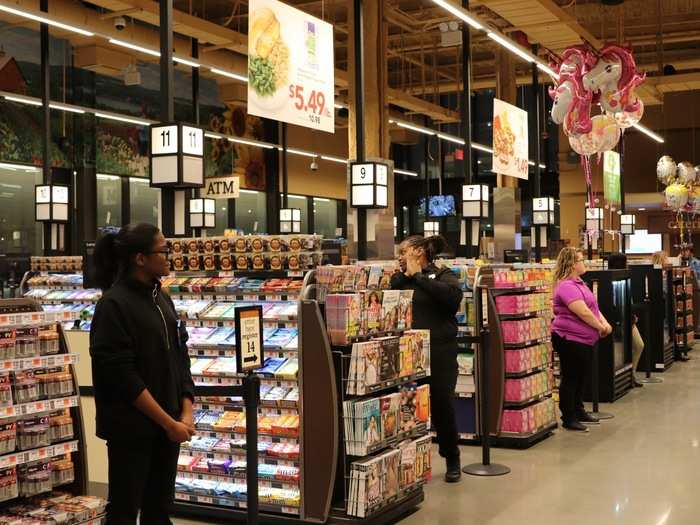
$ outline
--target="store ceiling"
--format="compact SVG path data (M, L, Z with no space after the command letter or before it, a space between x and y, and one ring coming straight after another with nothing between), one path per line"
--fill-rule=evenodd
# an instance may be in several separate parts
M649 80L641 93L647 104L661 103L665 92L700 89L700 29L700 0L626 0L620 7L606 7L598 0L471 0L469 8L484 20L524 44L539 43L541 56L559 53L567 47L586 41L598 48L608 41L622 41L633 45L639 66L649 74ZM439 105L439 94L459 92L460 88L461 47L458 33L444 32L444 24L455 19L430 0L384 0L384 17L388 26L387 53L389 86L396 95L391 102L400 112L425 114L437 121L454 121L457 114ZM186 49L187 39L196 38L201 42L201 58L226 65L232 69L245 67L247 20L247 0L175 0L176 12L174 30L179 36L181 49ZM93 0L79 3L72 0L52 0L49 7L52 14L66 16L123 38L131 39L142 45L157 46L158 2L151 0ZM333 23L335 27L336 85L340 97L344 97L347 87L347 9L352 6L352 0L284 0L288 3ZM482 33L472 31L473 87L479 89L495 86L495 44ZM111 47L102 41L65 33L79 50ZM128 50L109 48L113 59L116 52L128 60L157 60ZM516 75L520 84L530 82L529 66L516 60ZM111 21L118 15L126 17L129 23L124 31L116 32ZM37 25L0 12L0 19L14 23ZM37 8L37 0L15 0L14 4ZM113 75L120 74L116 65L103 70Z

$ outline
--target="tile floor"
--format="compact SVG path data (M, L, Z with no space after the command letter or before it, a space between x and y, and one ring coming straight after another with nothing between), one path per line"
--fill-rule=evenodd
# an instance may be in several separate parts
M614 404L603 405L601 409L615 414L615 418L604 422L586 434L557 430L554 436L526 451L493 449L493 461L507 464L513 470L508 476L492 478L463 477L461 483L449 485L443 482L444 464L434 455L434 480L426 487L426 500L418 510L401 521L401 525L589 525L698 525L700 519L700 356L687 363L676 363L667 373L658 375L665 382L636 389ZM474 447L462 447L463 463L479 461L480 449ZM177 525L190 525L194 522L179 520Z

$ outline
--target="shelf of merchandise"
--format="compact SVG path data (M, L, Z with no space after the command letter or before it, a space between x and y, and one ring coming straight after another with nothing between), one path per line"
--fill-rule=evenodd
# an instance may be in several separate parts
M41 368L67 367L72 379L72 389L75 395L66 396L34 401L0 408L0 423L4 423L20 421L28 416L44 415L49 416L53 413L70 414L74 431L69 439L54 442L49 445L26 450L17 450L0 455L0 469L6 469L56 458L70 458L73 464L74 472L73 480L54 485L62 492L78 496L87 494L87 462L84 427L82 417L75 366L78 361L78 355L69 353L61 323L73 320L76 314L70 312L43 312L38 302L26 299L0 299L0 330L5 330L30 326L56 329L58 336L58 354L0 360L0 372L6 373L33 370ZM102 509L97 515L76 522L85 525L101 525L104 520L103 512L104 502L97 502ZM19 497L0 503L0 513L16 504L28 502L25 498ZM85 513L90 513L86 506ZM50 497L47 491L44 496Z
M339 429L339 447L336 460L337 464L332 501L332 510L328 520L328 524L369 525L391 523L415 507L424 500L423 482L419 482L399 490L396 495L383 501L379 506L373 508L371 514L361 517L348 514L348 504L350 497L351 468L353 463L375 457L381 457L382 453L396 446L403 440L428 436L428 426L423 423L414 428L368 447L363 455L348 454L346 450L345 425L343 409L346 401L355 400L361 401L379 397L392 391L397 391L400 387L426 378L428 374L424 371L379 383L368 388L365 394L347 394L346 387L349 378L351 356L354 343L360 343L387 336L401 336L405 330L391 330L380 333L351 337L348 344L332 345L332 353L335 370L336 395L339 411L338 417ZM327 283L321 282L315 291L318 297L325 299L330 294L346 294L369 290L366 286L347 286L347 276L351 276L351 282L357 278L356 270L369 272L363 280L360 276L360 281L367 284L372 273L371 267L393 268L393 263L374 262L362 263L355 267L344 266L326 267L326 271L338 273L339 280ZM340 281L344 285L333 288ZM346 277L342 278L343 271L347 271Z
M501 418L504 410L524 410L541 402L552 398L554 385L550 385L547 390L522 401L506 401L505 396L505 381L522 379L552 370L553 362L550 348L550 357L547 363L541 363L516 372L506 372L506 353L545 344L550 345L550 337L538 337L517 342L505 343L503 339L501 323L539 318L552 319L551 298L547 309L538 308L516 313L503 313L498 310L497 298L501 296L539 294L551 294L551 280L548 276L552 266L533 264L516 264L512 265L498 265L481 267L477 273L482 286L487 286L485 303L487 320L494 319L497 323L489 323L491 352L490 369L490 397L493 407L489 415L492 428L501 428ZM527 448L549 436L557 426L556 420L545 422L536 432L523 433L509 432L502 430L492 437L491 442L494 446L513 448ZM517 280L511 286L504 286L503 279L524 279L525 284L519 284ZM471 443L479 442L478 429Z
M693 344L695 328L694 325L696 320L689 324L688 317L693 315L693 303L694 297L692 292L688 294L688 288L692 288L692 270L688 267L673 268L671 275L671 289L675 301L673 301L674 310L673 324L674 360L682 360L687 353L693 349ZM679 300L683 303L683 308L679 309L678 304ZM678 293L679 286L681 291ZM693 334L689 338L689 334Z
M299 391L296 401L260 399L259 416L299 415L299 429L292 436L259 432L258 443L299 444L298 458L270 456L262 451L258 454L260 465L299 468L299 481L278 481L260 477L259 482L260 523L320 523L327 522L338 446L337 411L335 380L325 329L317 303L300 299L301 287L295 287L293 291L285 294L277 290L264 293L245 291L231 293L208 290L168 291L176 299L197 299L222 303L246 302L297 301L297 314L288 316L264 319L264 328L298 328L298 333L288 346L264 346L264 357L298 358L297 378L260 376L261 385L280 386ZM237 521L245 519L245 477L181 470L179 476L240 485L241 498L185 491L178 484L175 509L178 514L218 521ZM182 445L181 455L204 459L228 461L245 461L245 448L230 445L228 450L199 450ZM261 279L290 277L289 272L261 271L235 272L175 272L173 277L247 277ZM199 341L188 346L191 357L201 359L235 356L235 346L231 344L209 344ZM195 409L223 411L244 411L242 398L196 398ZM196 436L245 443L246 433L208 426L196 425ZM196 383L225 385L240 383L240 375L230 374L199 374L193 377ZM187 327L236 327L233 319L203 319L187 319ZM269 498L297 492L296 504L282 501L271 503ZM293 275L304 276L309 273L305 271ZM275 490L285 491L276 495Z

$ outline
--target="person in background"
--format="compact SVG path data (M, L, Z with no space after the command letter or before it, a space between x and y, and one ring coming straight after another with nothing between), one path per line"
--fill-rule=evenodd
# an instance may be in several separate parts
M652 256L652 264L655 266L660 266L662 269L669 265L668 257L665 251L656 251Z
M401 271L394 274L391 279L391 289L413 290L413 328L430 330L430 350L431 368L430 387L432 419L437 435L440 455L446 460L445 482L458 482L461 477L460 456L454 402L458 372L457 357L457 322L456 318L463 296L457 277L447 268L438 268L434 263L435 256L447 249L447 242L440 236L425 237L413 236L404 240L399 247L399 265Z
M168 514L173 498L180 443L188 441L194 433L193 411L194 389L186 343L187 332L179 321L171 299L161 291L159 278L169 274L167 243L159 229L151 224L136 224L106 233L96 244L94 255L95 277L104 294L97 304L90 332L90 352L95 393L97 436L107 441L109 476L109 486L106 525L135 525L140 511L140 523L144 525L166 525L171 523Z
M694 276L693 283L693 316L695 327L695 339L700 338L700 259L696 258L694 254L694 250L693 246L685 246L682 251L682 258L692 270Z
M594 345L598 343L599 338L608 336L612 332L612 328L600 311L596 298L581 278L586 271L584 254L571 246L561 250L558 256L554 272L554 290L553 301L554 319L552 325L552 341L554 349L559 354L561 373L561 381L559 390L563 427L569 430L586 432L589 430L583 423L598 423L597 419L585 410L583 403L583 391Z
M639 388L644 385L638 381L636 375L638 365L645 346L645 344L637 325L639 323L636 315L633 316L632 331L632 363L633 365L632 370L633 386Z

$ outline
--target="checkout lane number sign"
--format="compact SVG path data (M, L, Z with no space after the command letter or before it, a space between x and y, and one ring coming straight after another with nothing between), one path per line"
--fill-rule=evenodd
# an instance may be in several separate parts
M262 308L259 304L254 306L238 307L235 311L236 343L237 350L236 355L237 372L241 373L250 372L263 366L263 333Z

